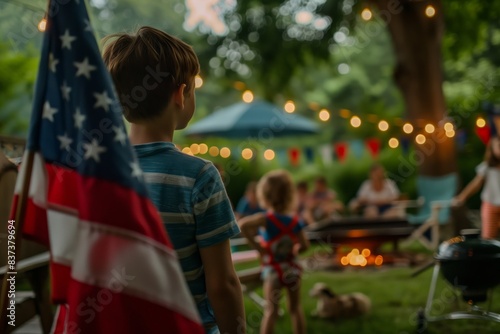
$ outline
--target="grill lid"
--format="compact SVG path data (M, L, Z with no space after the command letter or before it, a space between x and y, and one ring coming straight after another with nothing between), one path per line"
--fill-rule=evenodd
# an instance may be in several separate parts
M500 258L500 241L480 239L480 229L465 229L460 232L460 236L455 237L443 242L439 247L438 252L435 258L440 261L445 260L489 259Z

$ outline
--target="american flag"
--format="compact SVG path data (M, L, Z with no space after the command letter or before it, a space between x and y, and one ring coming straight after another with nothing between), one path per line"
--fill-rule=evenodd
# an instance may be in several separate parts
M15 212L24 182L31 176L24 229L25 235L51 246L52 300L61 305L55 332L78 333L203 333L194 302L188 290L175 254L155 207L149 199L141 171L127 137L111 79L103 63L89 20L84 1L72 0L63 2L52 0L49 5L48 17L37 81L25 161L30 154L34 155L31 173L25 174L29 164L23 162L17 184L12 212Z

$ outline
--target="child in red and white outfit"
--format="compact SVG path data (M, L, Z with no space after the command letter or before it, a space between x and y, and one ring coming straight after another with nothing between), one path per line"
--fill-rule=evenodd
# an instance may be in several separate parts
M482 229L482 238L487 239L494 239L498 237L498 233L500 226L500 138L498 135L491 139L488 145L484 161L476 167L476 176L455 199L456 203L460 204L466 201L468 197L476 192L484 185L481 195L482 203L481 209Z
M294 334L300 334L305 333L305 320L300 301L301 275L301 269L297 261L297 255L308 248L309 243L305 236L303 229L305 225L296 213L296 199L295 186L289 173L283 170L276 170L268 173L262 177L257 186L257 195L260 205L268 211L259 213L244 218L239 221L241 232L247 238L250 245L260 252L262 264L262 276L264 283L264 293L266 301L266 306L260 329L261 334L273 333L274 325L278 316L280 293L283 287L287 290L288 308L292 321ZM257 233L260 233L262 241L259 243L254 239Z

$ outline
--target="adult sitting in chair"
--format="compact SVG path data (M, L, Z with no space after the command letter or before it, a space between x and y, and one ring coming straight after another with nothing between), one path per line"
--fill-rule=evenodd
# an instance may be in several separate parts
M359 190L355 199L350 202L350 209L353 211L362 211L364 216L368 218L383 217L397 217L405 215L400 208L393 203L399 198L400 193L394 181L393 181L385 177L385 170L383 166L379 164L375 164L370 168L369 179L364 181Z

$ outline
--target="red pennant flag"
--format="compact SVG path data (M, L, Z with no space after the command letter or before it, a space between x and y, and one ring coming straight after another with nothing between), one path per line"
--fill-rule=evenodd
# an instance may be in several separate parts
M371 138L367 140L366 139L366 144L368 148L368 149L371 154L373 158L377 158L380 152L381 144L379 139L377 138Z
M339 160L339 161L343 161L346 158L348 149L347 144L344 142L339 142L334 145L335 147L335 151L336 155Z
M299 162L300 154L300 150L297 148L291 148L288 153L289 153L289 156L290 162L293 166L297 166Z
M480 139L485 145L488 144L489 141L491 136L490 127L487 125L483 127L477 127L476 125L476 133Z

